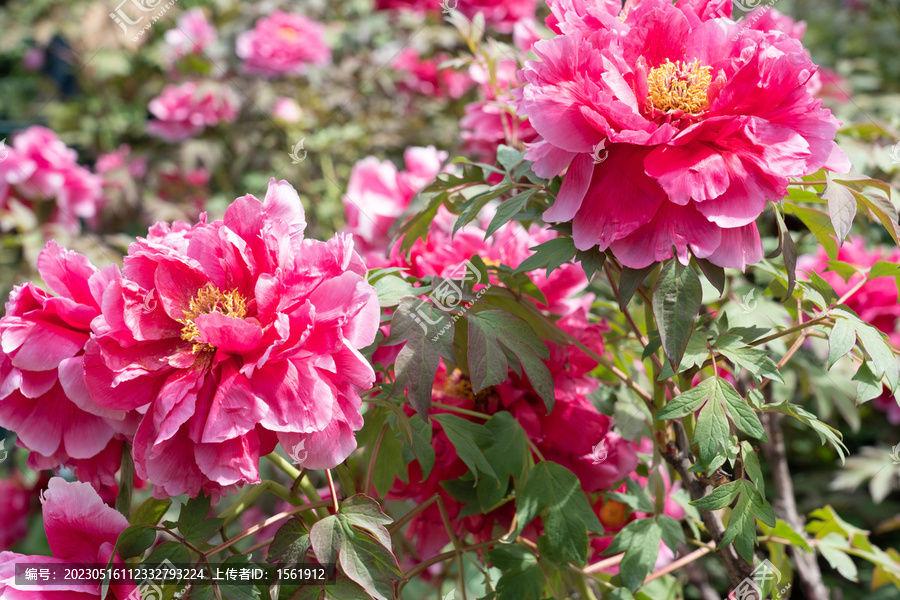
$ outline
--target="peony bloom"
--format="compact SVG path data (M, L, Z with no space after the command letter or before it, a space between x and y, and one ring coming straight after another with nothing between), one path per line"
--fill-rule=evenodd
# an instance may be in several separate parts
M229 86L215 83L205 83L187 82L177 86L167 85L160 96L150 101L148 108L155 118L147 122L146 129L149 135L171 142L183 141L199 134L207 127L211 127L223 122L232 122L236 120L240 109L240 101L233 89Z
M823 167L845 173L850 163L833 140L840 123L811 96L806 86L816 68L798 42L780 32L762 32L741 27L727 18L712 18L727 11L725 1L681 0L676 6L666 0L638 0L619 19L617 2L587 3L582 0L554 0L548 25L564 34L533 47L541 60L527 62L520 108L542 139L530 146L529 156L539 177L551 177L567 171L555 204L543 214L547 222L572 222L574 242L578 249L609 249L625 265L637 269L674 256L686 264L691 253L721 266L743 268L762 259L762 247L755 221L768 203L784 197L789 179L810 174Z
M247 73L272 77L284 75L304 75L309 64L325 65L330 59L331 51L324 40L325 30L323 25L298 14L275 11L270 16L260 19L252 30L243 33L237 38L236 49L237 54L243 61L243 68Z
M409 147L404 154L407 170L401 171L390 161L380 161L375 157L368 157L356 163L352 169L346 194L343 198L347 225L344 231L353 235L356 246L370 267L386 266L391 229L417 192L435 179L447 157L447 153L430 147Z
M0 321L0 426L15 432L18 445L30 450L29 466L36 470L67 466L72 467L81 480L91 482L96 486L112 484L121 459L123 439L133 432L134 423L124 412L103 408L94 403L87 391L82 376L84 347L91 334L91 321L101 313L101 294L120 277L114 265L98 271L85 257L62 248L51 240L38 257L37 266L41 276L55 296L28 283L14 288L6 305L6 314Z
M193 226L159 224L130 247L121 279L111 282L103 297L103 316L93 322L94 337L86 345L85 380L96 402L111 409L145 411L134 440L133 451L137 475L154 482L157 496L227 492L232 486L259 481L258 460L279 442L289 450L302 446L308 455L301 465L311 469L332 468L344 460L356 447L354 432L362 427L360 390L372 386L375 372L358 351L373 342L381 315L375 291L365 280L366 267L354 250L352 236L339 235L326 242L304 239L305 218L298 194L285 182L272 179L264 202L250 195L237 199L228 209L223 220Z
M56 204L50 221L62 223L73 232L79 231L78 218L91 219L97 215L102 197L102 179L77 163L77 153L63 143L53 131L39 126L34 126L17 133L10 148L4 144L0 150L0 210L7 210L12 202L17 202L30 206L41 200L53 200Z
M217 36L217 30L207 19L201 8L195 7L181 14L177 20L175 27L167 31L164 38L167 45L165 53L170 63L188 55L204 53L209 46L216 42Z
M512 31L515 24L522 19L533 18L536 10L537 0L448 0L441 2L434 0L376 0L376 8L380 10L406 10L418 13L433 12L443 9L458 10L467 17L471 19L478 13L483 14L486 22L499 32L508 33Z
M69 585L61 584L43 585L39 583L15 584L15 566L20 563L30 564L105 565L112 556L118 537L129 525L127 519L116 510L104 504L95 490L85 483L69 483L58 477L50 479L48 488L42 496L44 527L52 556L29 556L8 552L0 552L0 597L19 600L35 599L80 600L101 596L101 581L97 580L94 585L73 584ZM136 591L134 585L113 583L109 588L108 598L123 600ZM113 564L124 565L117 555Z
M30 502L33 492L26 488L19 477L15 475L14 479L0 479L0 550L6 550L21 538L26 537Z
M454 99L461 98L473 85L472 79L468 74L457 71L451 68L440 68L440 64L448 60L451 56L443 52L429 58L422 58L416 50L410 47L401 51L392 64L393 70L407 74L399 85L405 90L438 99L448 97Z

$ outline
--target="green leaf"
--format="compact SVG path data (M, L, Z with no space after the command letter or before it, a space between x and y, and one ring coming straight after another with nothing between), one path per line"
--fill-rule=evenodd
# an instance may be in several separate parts
M656 421L670 420L674 418L682 417L692 413L699 409L703 404L715 396L717 388L717 383L716 378L710 378L701 382L695 387L680 394L668 402L656 415Z
M846 551L849 547L848 541L836 533L830 533L821 539L817 547L822 556L829 562L830 566L836 570L845 578L851 581L858 582L858 571L856 566Z
M549 350L526 321L515 315L499 310L488 310L468 315L468 366L473 390L477 393L493 385L497 385L507 380L509 365L505 349L512 353L519 361L532 386L545 403L549 415L556 397L552 376L543 361L549 357Z
M627 487L628 493L614 492L609 492L604 495L610 498L626 505L634 511L638 511L648 513L655 513L655 507L653 503L646 493L635 480L629 478L624 480Z
M152 546L156 539L156 530L151 528L146 524L136 524L128 527L120 533L116 545L119 556L124 559L132 558L144 554L142 553Z
M685 543L684 533L680 523L673 518L663 514L655 516L662 530L662 537L664 542L674 553L679 542Z
M418 415L414 415L410 420L410 424L413 432L411 449L419 463L422 474L422 483L427 479L435 463L436 456L434 448L431 442L433 433L431 424L424 422Z
M702 408L698 416L693 438L699 447L699 458L702 463L709 465L714 461L730 435L730 431L724 405L719 401L710 401Z
M719 292L720 296L724 295L726 279L724 268L713 264L708 259L695 259L702 272L713 287Z
M826 252L829 257L836 257L838 253L838 245L835 238L835 234L828 214L824 211L796 205L790 202L786 202L783 204L786 214L795 214L813 234L822 247L825 248Z
M343 501L340 507L340 513L345 516L350 524L366 530L375 536L378 541L387 548L391 547L390 535L385 526L393 522L393 519L385 514L378 503L373 499L362 494L357 494Z
M221 528L224 521L220 518L207 518L210 512L211 497L205 495L190 499L181 508L178 521L178 528L188 542L195 543L205 542L210 538Z
M496 546L485 553L489 562L504 573L497 583L498 600L541 600L544 578L540 565L532 552L518 544Z
M690 504L701 510L719 510L729 505L742 490L743 480L738 480L723 485L716 488L708 495L698 500L692 501Z
M619 282L619 299L618 299L620 310L624 311L638 289L649 275L653 272L657 265L655 263L647 267L640 269L632 269L628 267L623 267Z
M749 443L744 440L741 444L741 456L744 467L751 480L756 487L762 497L765 498L765 480L763 476L758 456Z
M850 322L846 319L837 319L828 338L829 342L829 353L827 361L829 371L837 361L851 350L855 346L856 340L856 333Z
M524 160L525 152L509 146L502 144L497 148L497 161L506 171L510 172Z
M701 510L717 510L729 505L736 499L725 533L719 547L723 547L733 542L738 553L748 562L752 562L753 551L756 541L756 523L757 519L773 528L777 524L773 510L750 481L742 479L716 488L710 495L690 503Z
M397 476L406 476L406 464L403 457L401 440L389 429L382 439L373 474L373 484L380 495L385 496L392 486Z
M726 380L718 378L717 385L719 393L717 397L723 401L732 420L738 429L753 437L764 441L768 439L757 414L746 402L736 390L732 384Z
M489 434L485 427L452 414L437 414L433 417L442 427L448 438L455 448L460 458L472 472L477 483L480 474L497 480L496 474L479 446L486 445L489 439Z
M516 272L526 272L545 267L547 275L554 270L563 264L570 261L574 258L576 251L573 240L567 237L561 237L549 240L535 247L529 248L536 253L523 261L516 270Z
M737 366L745 368L748 371L758 380L763 377L782 383L786 383L778 370L776 363L769 357L770 352L765 350L748 346L739 346L717 345L716 348L719 352L730 360Z
M815 415L807 411L800 406L785 402L777 405L767 405L765 410L780 412L791 416L803 422L813 429L818 435L823 444L828 443L837 451L843 463L848 453L848 450L842 441L842 434L837 430L818 420Z
M591 507L577 477L565 467L549 461L544 461L537 464L528 474L520 497L517 501L518 528L516 534L520 533L542 510L548 509L548 518L553 518L557 533L563 530L563 525L556 518L572 522L565 526L572 529L581 528L600 533L604 529Z
M857 211L857 202L852 192L844 186L829 180L821 196L828 204L828 211L839 242L843 242L849 233Z
M168 561L174 564L187 564L191 562L190 553L187 548L180 543L174 542L164 542L156 546L149 555L142 561L141 565L158 565Z
M619 566L619 572L626 587L633 592L637 591L643 584L644 580L658 558L659 547L662 536L662 529L656 519L647 518L633 521L624 527L613 539L609 547L603 554L616 554L624 551L625 555Z
M120 487L115 504L117 510L127 518L131 512L131 506L134 483L134 462L131 453L130 445L125 443L122 449L122 458L119 476Z
M490 202L498 197L514 188L514 185L506 181L491 187L487 190L477 194L460 205L461 213L454 225L452 231L452 236L455 236L458 231L477 218L483 208Z
M432 389L441 356L449 360L453 359L453 327L441 333L438 328L450 323L446 313L436 308L429 302L413 297L408 297L403 299L392 317L390 337L384 343L385 347L405 343L394 362L396 379L390 397L399 396L405 389L411 405L423 420L427 420L427 415L431 402Z
M381 308L389 308L398 305L404 297L414 295L418 292L416 289L402 278L394 275L388 275L377 280L374 285Z
M279 562L279 566L287 567L302 563L311 545L310 537L304 524L300 519L292 518L287 521L280 527L268 549L267 561L271 563Z
M770 527L764 524L760 526L765 535L783 539L789 541L792 545L800 547L807 552L811 552L812 550L807 541L803 536L792 528L789 524L782 520L777 519L775 527Z
M586 251L578 250L575 256L575 261L580 264L589 282L595 273L603 268L606 260L606 253L601 251L596 246Z
M664 351L673 368L677 369L680 364L693 330L693 327L702 303L702 287L699 278L690 266L682 266L675 258L664 265L656 284L653 296L653 310L657 323Z
M484 238L485 240L503 226L514 218L517 214L521 212L529 200L539 189L537 188L531 188L506 200L500 204L494 216L488 226Z
M881 396L883 389L881 378L872 371L866 362L863 362L851 380L858 382L856 404L862 404L872 400Z
M786 274L788 278L787 291L784 301L792 297L796 281L796 269L798 253L796 246L786 225L783 217L780 211L776 208L774 211L778 225L779 239L779 246L784 258Z
M165 514L172 503L171 499L158 499L150 497L133 511L130 520L131 524L137 524L156 525Z
M506 495L510 478L521 479L524 475L529 454L524 428L506 411L494 414L485 424L489 441L484 449L484 456L495 472L497 479L483 478L477 485L478 500L483 511L487 512Z

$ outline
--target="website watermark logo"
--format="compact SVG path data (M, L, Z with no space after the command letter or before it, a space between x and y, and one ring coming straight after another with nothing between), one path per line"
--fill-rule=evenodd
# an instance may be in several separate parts
M602 440L593 446L591 452L586 456L592 460L592 464L596 465L604 462L608 456L608 450L606 446L606 440Z
M777 588L783 576L780 571L767 559L761 562L748 577L741 581L735 589L729 595L726 600L763 600L763 590L772 589L772 600L780 600L791 587L790 583L781 588Z
M298 443L292 447L292 448L288 453L289 457L293 460L295 464L300 465L306 460L308 456L308 452L305 448L306 439L303 439Z
M475 294L471 301L467 300L468 283L472 281L472 287L481 284L483 276L480 270L468 259L455 268L449 277L443 278L434 278L435 284L427 298L422 299L411 317L428 333L428 325L436 325L445 322L437 334L431 338L434 342L450 329L452 325L470 309L473 303L479 299L493 286L489 283ZM426 309L428 301L444 313L458 312L449 318L439 315L437 319L432 319Z
M122 0L113 12L109 13L109 17L120 27L126 36L131 35L131 41L136 41L160 19L178 0L173 0L163 3L163 0ZM140 27L136 32L131 28Z
M603 163L608 158L609 154L609 150L605 148L606 138L594 146L592 152L592 160L595 165Z
M755 289L751 289L742 299L740 305L744 313L748 314L754 311L757 307L758 303L754 296L755 296Z
M292 164L298 164L304 161L307 156L307 152L304 148L305 138L303 138L293 146L291 153L288 154L292 160ZM302 156L299 154L302 150Z
M458 0L442 0L441 5L440 5L443 13L448 14L457 9L458 5Z

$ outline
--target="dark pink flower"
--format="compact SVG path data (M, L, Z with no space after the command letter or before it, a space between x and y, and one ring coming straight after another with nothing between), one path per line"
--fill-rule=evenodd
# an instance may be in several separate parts
M331 50L325 40L325 29L323 25L298 14L275 11L270 16L260 19L252 30L245 32L238 36L236 50L237 54L243 61L243 70L248 73L268 76L295 75L303 75L310 64L322 65L327 63L331 55Z
M77 584L43 584L31 582L25 585L15 583L15 568L17 564L100 565L106 565L112 557L119 534L129 526L127 519L116 510L105 505L95 490L87 483L69 483L56 476L49 481L49 486L42 496L44 528L53 556L29 556L8 552L0 552L0 597L18 600L42 599L65 600L80 600L101 596L101 581L97 580L93 585ZM133 584L111 583L107 597L123 600L136 591ZM118 566L125 566L117 554L113 563Z
M0 479L0 550L6 550L21 538L25 537L27 530L29 509L33 492L24 486L20 477L16 476L11 479Z
M169 142L176 142L191 138L199 134L207 127L211 127L223 122L232 122L236 120L240 109L240 99L230 86L210 82L198 84L192 81L176 86L172 85L166 86L160 96L150 101L148 108L154 117L146 125L147 133Z
M810 95L806 86L816 68L798 42L782 33L751 30L719 17L726 2L638 0L619 19L613 3L591 4L577 0L560 0L552 3L555 27L566 34L534 45L540 60L527 62L521 109L542 139L531 146L529 157L538 176L551 177L567 171L555 204L543 214L548 222L571 222L576 248L610 249L625 266L640 268L676 255L685 263L691 253L721 266L743 268L762 259L762 247L755 221L770 200L783 199L790 178L811 174L823 167L845 173L850 163L833 141L839 122Z
M74 233L79 230L78 218L93 219L97 214L102 198L102 179L77 163L77 152L63 143L53 131L39 126L34 126L17 133L10 148L3 143L0 154L0 209L6 210L13 201L30 206L41 200L54 200L57 206L51 217L52 221L61 223Z
M85 386L82 374L84 347L91 334L91 323L100 313L100 299L105 289L119 278L118 269L113 265L98 271L85 257L62 248L51 240L38 257L37 266L41 276L55 296L28 283L14 289L6 306L6 314L0 321L0 426L15 432L18 445L31 450L29 465L36 470L68 466L74 468L79 478L97 486L112 484L121 460L122 440L133 434L135 422L125 412L103 408L94 403Z
M142 409L145 413L135 436L133 450L137 475L153 482L157 496L224 492L235 485L259 481L258 460L280 441L289 451L302 443L308 457L300 464L312 469L331 468L343 461L356 447L354 432L362 426L359 391L371 387L375 373L358 351L373 342L381 315L375 291L365 280L366 267L354 250L351 236L339 235L327 242L304 239L305 219L300 199L289 183L272 180L263 203L248 194L231 204L223 220L189 227L183 224L157 226L130 247L121 279L110 283L103 297L103 316L92 324L95 335L87 345L84 379L98 404L120 410Z
M523 19L534 17L537 4L537 0L448 0L441 2L434 0L376 0L376 8L380 10L388 9L413 11L417 13L436 12L442 9L447 10L458 10L470 19L479 13L483 14L486 22L498 31L505 33L511 32L515 23Z
M463 96L473 85L472 78L466 73L457 71L451 68L440 68L440 64L448 60L450 56L443 52L429 58L422 58L414 48L409 47L401 51L392 64L393 70L406 73L405 79L400 82L401 87L408 91L439 99L447 97L457 99Z

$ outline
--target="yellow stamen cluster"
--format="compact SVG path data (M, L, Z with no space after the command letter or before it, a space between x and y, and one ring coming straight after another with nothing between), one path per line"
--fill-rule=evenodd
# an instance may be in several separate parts
M489 387L475 394L469 379L457 369L450 374L445 385L445 391L449 394L457 398L474 400L477 404L483 402L489 398L493 393L493 388Z
M708 102L707 91L711 83L711 66L701 66L699 59L689 62L676 61L674 64L667 59L665 63L658 67L651 69L648 75L648 95L650 102L655 109L664 112L671 112L680 110L687 114L696 115L701 113L708 108Z
M214 351L215 347L207 343L198 341L202 335L194 320L199 316L216 312L233 318L244 318L246 314L246 299L235 290L223 292L209 282L205 287L200 289L190 302L189 309L184 311L184 318L177 321L183 324L181 336L184 341L194 342L192 349L194 353L206 351Z

